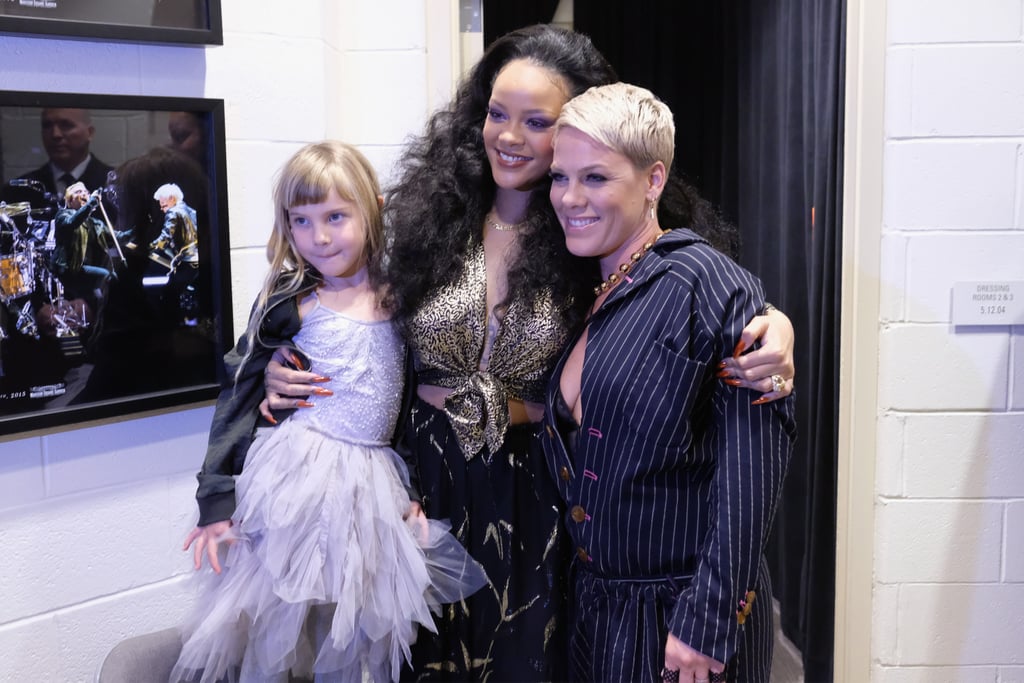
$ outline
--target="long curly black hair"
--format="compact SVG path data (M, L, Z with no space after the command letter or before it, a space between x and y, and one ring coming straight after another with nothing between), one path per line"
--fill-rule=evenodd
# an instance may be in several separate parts
M505 65L514 60L525 59L564 77L572 97L592 86L617 80L613 69L585 35L547 25L537 25L508 33L493 42L459 87L451 104L432 115L424 134L411 142L399 162L399 177L387 196L383 216L390 238L386 290L395 319L405 323L427 295L457 278L471 249L482 243L482 223L494 200L496 189L483 142L482 131L494 80ZM593 297L586 294L598 276L593 262L571 256L565 247L564 238L547 196L548 182L543 180L532 194L520 237L522 247L509 265L507 301L533 302L545 289L566 306L567 323L571 324Z
M388 192L383 215L389 238L385 302L403 327L430 293L456 280L469 253L482 242L484 217L493 204L496 190L483 141L482 131L493 84L500 71L513 60L523 59L563 76L573 97L594 86L617 82L615 71L586 35L549 25L536 25L507 33L493 42L459 87L451 103L431 116L424 133L410 142L398 163L398 177ZM520 234L521 249L509 265L507 301L533 302L547 290L563 307L568 328L579 322L593 299L592 287L600 280L596 260L576 258L566 250L564 236L548 199L549 181L545 179L534 189ZM705 235L719 248L735 245L735 233L694 189L672 175L659 205L659 217L666 227L688 226Z

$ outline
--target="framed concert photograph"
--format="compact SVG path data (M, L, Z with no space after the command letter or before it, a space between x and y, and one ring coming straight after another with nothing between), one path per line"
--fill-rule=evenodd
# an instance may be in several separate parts
M150 43L204 44L223 45L223 35L220 0L67 0L0 0L0 33L21 33L37 35Z
M223 100L205 99L0 91L0 435L196 402L215 397L223 378L221 356L232 345L229 250Z

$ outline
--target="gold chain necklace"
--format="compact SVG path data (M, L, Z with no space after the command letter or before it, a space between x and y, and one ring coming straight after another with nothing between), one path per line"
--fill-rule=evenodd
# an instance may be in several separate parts
M493 210L487 214L486 219L487 224L497 230L502 231L518 231L527 224L525 220L517 223L508 224L495 221L496 215Z
M664 235L666 231L661 231L658 235L651 240L644 243L641 249L631 254L630 259L624 262L618 266L618 272L614 272L609 275L607 279L594 288L594 293L597 297L608 291L620 282L621 280L646 253L649 250L653 247L654 243Z

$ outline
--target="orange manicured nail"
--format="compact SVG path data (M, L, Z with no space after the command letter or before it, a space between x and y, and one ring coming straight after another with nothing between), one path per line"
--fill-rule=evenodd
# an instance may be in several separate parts
M721 380L727 384L734 387L740 387L742 384L741 380L730 378L726 379Z
M727 378L731 377L731 375L729 371L723 369L716 374L717 377L722 378Z
M322 396L333 396L333 391L322 387L316 387L312 390L314 394Z
M770 398L763 396L751 402L752 405L761 405L770 402Z
M272 416L270 416L266 418L268 422L269 422L274 425L278 425L278 421Z
M312 381L319 383L323 383L331 381L330 377L319 376L315 378Z
M742 354L746 347L745 341L740 340L737 344L734 350L733 355L734 357L738 357Z
M296 402L297 407L304 408L309 408L313 407L314 404L304 400L300 400Z

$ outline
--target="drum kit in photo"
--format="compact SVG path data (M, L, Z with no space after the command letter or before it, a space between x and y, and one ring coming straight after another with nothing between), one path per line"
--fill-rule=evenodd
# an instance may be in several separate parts
M34 312L48 304L57 337L77 337L89 323L84 314L64 298L64 285L54 272L53 253L55 246L53 217L58 207L44 204L34 206L30 201L11 203L0 202L0 304L6 308L16 331L24 335L38 337L39 331ZM0 327L0 341L12 332L10 324ZM40 185L40 196L49 196Z

